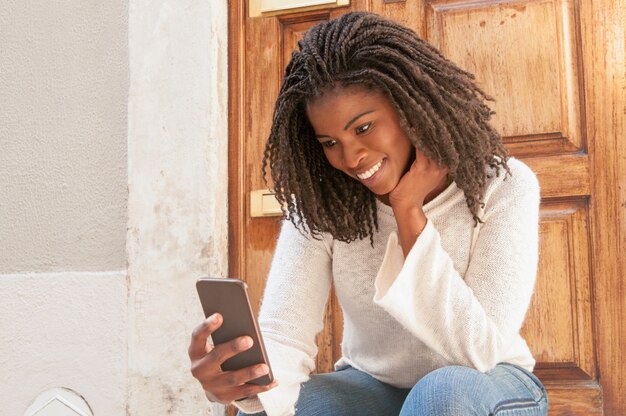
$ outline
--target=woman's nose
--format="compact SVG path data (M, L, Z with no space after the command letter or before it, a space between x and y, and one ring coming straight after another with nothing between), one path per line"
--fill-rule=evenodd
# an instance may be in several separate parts
M367 150L357 142L358 143L353 143L344 147L344 165L350 169L354 169L360 166L365 159L367 155Z

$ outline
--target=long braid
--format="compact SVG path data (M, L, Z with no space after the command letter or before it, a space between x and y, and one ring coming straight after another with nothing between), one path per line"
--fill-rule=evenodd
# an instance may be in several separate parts
M369 237L371 242L378 226L375 197L372 192L356 180L335 170L327 160L306 115L306 104L336 87L358 86L384 93L397 110L401 126L414 145L428 157L448 167L450 175L465 195L468 207L476 223L480 221L478 214L487 180L487 167L494 168L498 176L502 167L510 175L507 163L508 155L499 134L488 122L493 113L484 101L494 101L475 82L474 75L460 68L447 59L435 48L420 38L411 30L386 18L367 12L351 12L333 20L316 25L307 31L287 66L275 107L271 131L264 152L262 172L265 180L269 169L277 198L285 207L285 216L301 230L307 229L317 239L320 233L329 233L337 240L348 242Z

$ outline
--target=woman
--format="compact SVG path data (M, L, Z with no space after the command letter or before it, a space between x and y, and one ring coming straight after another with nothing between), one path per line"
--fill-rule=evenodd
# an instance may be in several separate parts
M250 347L244 338L207 349L206 338L221 325L221 316L212 317L195 329L189 350L193 375L201 382L210 401L235 404L243 414L295 415L547 415L547 396L542 384L532 373L535 361L519 332L532 296L537 270L539 187L534 173L523 163L508 156L498 133L488 123L492 113L483 101L491 99L474 83L474 76L457 67L409 29L376 15L358 12L316 25L305 34L287 67L277 102L264 159L264 173L269 166L277 197L287 208L261 307L260 324L274 375L279 383L264 387L244 384L268 370L262 365L230 373L220 371L220 362ZM322 319L332 280L342 307L344 320L342 356L332 373L311 376L316 352L315 336L322 328Z

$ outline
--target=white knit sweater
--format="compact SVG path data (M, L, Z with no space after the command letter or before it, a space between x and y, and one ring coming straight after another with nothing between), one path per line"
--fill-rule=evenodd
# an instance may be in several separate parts
M272 369L279 386L254 398L235 403L246 414L265 410L268 416L293 415L301 384L309 379L317 350L314 336L323 329L323 315L332 280L343 311L344 327L341 358L334 368L349 365L395 387L410 388L427 373L446 365L464 365L486 373L500 362L514 363L532 371L535 362L524 339L519 334L534 288L538 258L538 231L539 185L533 172L521 161L511 158L508 163L513 176L491 174L484 198L483 224L476 229L462 191L454 183L423 207L429 221L405 260L397 235L397 226L391 207L377 203L379 228L372 248L369 238L345 244L325 235L321 241L302 234L289 222L284 222L271 267L260 312L260 324Z

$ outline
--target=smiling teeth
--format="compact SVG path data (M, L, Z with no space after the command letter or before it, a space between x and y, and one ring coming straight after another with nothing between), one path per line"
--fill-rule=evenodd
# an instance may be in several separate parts
M375 174L380 168L382 165L382 159L381 161L367 171L356 175L360 180L365 180L369 178Z

